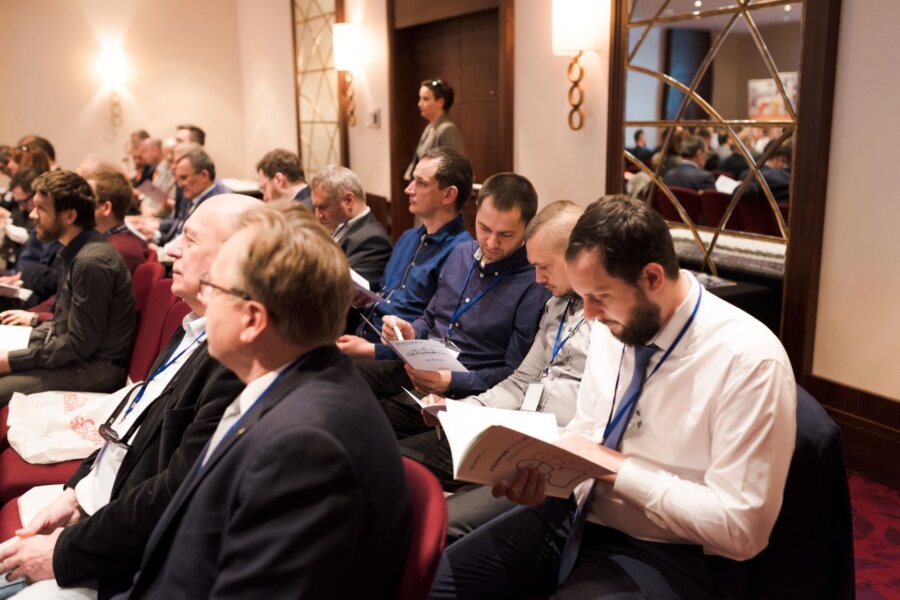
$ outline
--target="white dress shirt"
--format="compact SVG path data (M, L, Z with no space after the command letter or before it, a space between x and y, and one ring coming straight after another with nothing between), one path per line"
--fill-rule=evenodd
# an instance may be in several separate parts
M212 436L206 453L201 464L205 465L215 449L221 442L232 426L249 411L261 396L276 379L283 370L291 364L286 363L280 367L268 372L249 382L241 393L226 409L215 431Z
M182 324L185 334L173 353L167 357L163 364L175 357L178 359L150 380L139 403L126 415L128 406L124 408L112 427L121 437L125 435L137 421L141 414L155 401L202 342L201 337L205 331L205 318L192 312L184 317ZM127 450L123 445L106 442L101 449L90 471L75 487L76 496L79 504L88 515L92 514L109 502L114 482ZM127 386L113 394L123 399L132 386ZM138 427L131 438L137 435ZM130 402L134 400L137 391Z
M367 205L361 213L339 225L338 227L332 235L335 242L340 242L354 224L362 219L372 211Z
M796 426L796 386L790 362L779 340L765 326L734 306L704 290L694 322L657 373L650 375L691 315L701 289L695 278L683 270L680 276L690 278L690 293L652 342L661 349L650 359L647 379L620 448L625 457L614 486L598 481L588 515L588 521L613 527L641 540L701 544L705 552L739 560L751 558L765 547L781 506L785 481L794 446ZM629 384L634 366L634 351L614 338L605 326L594 326L586 369L579 392L576 416L567 428L600 443L610 415L617 374L619 379L615 410Z

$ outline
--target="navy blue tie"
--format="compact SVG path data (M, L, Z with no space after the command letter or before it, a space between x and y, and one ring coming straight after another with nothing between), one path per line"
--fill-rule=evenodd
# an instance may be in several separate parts
M621 443L622 437L633 415L646 378L646 372L649 361L658 348L653 345L634 346L635 356L635 364L631 381L624 393L619 406L629 406L628 413L620 417L613 428L605 438L601 444L617 451ZM562 552L558 583L562 584L570 574L575 565L579 550L587 513L594 493L594 487L592 487L583 505L576 509L573 519L572 529Z

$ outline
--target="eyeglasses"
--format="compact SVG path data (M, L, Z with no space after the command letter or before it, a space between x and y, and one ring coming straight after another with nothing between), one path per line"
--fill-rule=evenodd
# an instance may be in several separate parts
M237 297L247 301L252 300L252 297L247 293L242 291L224 287L213 283L209 279L209 273L204 273L199 279L199 288L200 298L211 299L213 290Z

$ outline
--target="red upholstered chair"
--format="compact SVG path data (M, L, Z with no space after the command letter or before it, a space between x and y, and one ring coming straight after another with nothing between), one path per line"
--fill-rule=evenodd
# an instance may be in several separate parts
M445 544L448 522L448 513L441 486L433 475L421 464L404 457L403 461L408 485L411 495L412 522L410 539L399 596L399 600L421 600L427 597Z
M173 305L169 307L162 329L159 347L157 354L163 350L176 330L180 327L185 316L192 311L190 307L185 301L177 300Z
M149 293L136 338L129 369L129 375L133 381L139 381L146 378L152 365L160 350L160 343L168 311L178 300L171 292L172 279L162 279L155 284Z
M8 405L0 409L0 450L8 446L7 436L8 430L8 423L9 409Z
M699 193L690 189L673 186L670 189L695 225L704 224L703 219L703 211ZM676 208L665 194L658 188L654 200L654 206L667 221L682 222L682 218Z
M18 503L18 496L6 502L0 510L0 539L6 540L14 536L15 531L21 528L22 524L20 519Z
M781 233L778 227L777 221L768 202L762 199L754 198L748 198L739 202L737 207L740 212L741 217L745 226L744 231L757 234L781 237Z
M0 502L6 502L35 486L65 483L74 473L81 461L76 460L46 465L33 465L26 462L11 448L7 448L0 455Z
M730 194L723 193L715 190L703 190L699 192L703 214L706 222L705 224L711 227L717 227L723 216L732 198ZM741 219L740 214L737 208L732 212L725 229L743 231L743 223Z
M163 278L165 271L165 267L157 262L151 262L147 261L137 266L132 276L132 281L135 297L135 305L137 314L142 314L147 303L150 292L154 285Z

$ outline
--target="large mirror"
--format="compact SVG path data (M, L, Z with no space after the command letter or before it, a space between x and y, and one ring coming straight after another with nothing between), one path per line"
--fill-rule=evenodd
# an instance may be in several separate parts
M784 247L789 238L788 222L792 196L793 149L797 131L797 116L804 1L772 0L630 0L624 2L627 40L624 115L625 191L652 204L670 222L680 254L692 255L714 274L719 263L748 249L756 269L780 277L784 267Z

